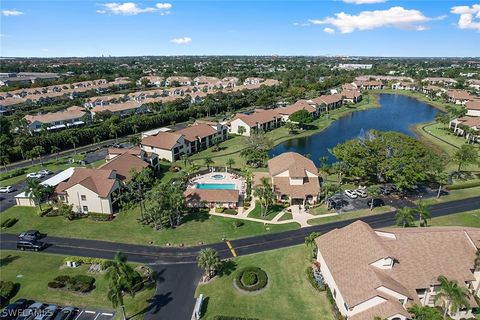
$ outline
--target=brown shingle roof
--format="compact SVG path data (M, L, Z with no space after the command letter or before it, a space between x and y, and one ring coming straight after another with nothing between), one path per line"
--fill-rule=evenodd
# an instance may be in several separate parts
M115 185L116 181L117 181L114 174L112 170L104 169L82 168L75 168L73 175L65 182L62 182L56 187L55 192L58 193L63 193L70 188L75 185L79 184L92 191L96 193L101 197L107 197L110 193Z
M105 105L101 106L97 106L93 108L92 107L92 112L98 113L99 112L107 111L116 112L127 110L135 109L140 108L141 104L135 101L129 101L122 103Z
M193 125L177 131L177 133L184 135L184 138L189 141L196 141L197 139L201 139L217 133L217 131L211 126L207 124L202 123L198 123Z
M466 108L470 110L480 110L480 100L472 100L474 101L470 101L466 102Z
M332 94L334 95L323 95L312 100L314 102L319 105L324 104L328 104L326 105L337 103L341 101L341 95L337 94Z
M312 160L309 159L297 153L293 152L285 152L280 155L273 158L268 161L268 168L271 175L274 176L288 170L290 177L307 177L306 170L313 174L317 175L318 170Z
M450 279L463 283L474 280L473 274L471 270L477 249L472 243L479 244L480 236L480 229L461 227L402 228L379 230L385 233L390 233L389 237L379 235L372 228L362 221L357 221L341 229L336 229L316 239L317 245L342 295L349 307L353 307L358 304L376 296L380 296L388 299L385 294L377 290L380 285L401 293L407 291L413 299L417 299L416 289L423 289L437 283L438 276L443 275ZM387 257L396 259L394 265L391 269L379 269L369 264ZM389 314L374 314L384 318ZM355 319L367 320L369 317L360 317Z
M150 136L144 137L141 141L141 145L145 145L153 147L167 150L171 150L175 145L181 137L182 135L176 132L159 132L158 134Z
M83 108L75 106L72 106L63 111L56 112L52 113L41 114L35 115L27 115L24 117L28 122L32 123L36 121L43 123L51 123L57 121L65 121L73 119L81 118L86 114Z
M268 109L270 110L258 111L248 115L244 114L237 115L234 119L240 119L248 125L248 126L253 127L257 125L258 124L262 124L270 122L274 120L275 119L281 118L281 116L277 111L273 109Z
M139 172L148 167L150 165L144 161L136 156L126 152L118 156L117 156L100 167L102 169L115 170L119 179L125 182L129 182L132 177L132 170Z
M460 100L473 100L474 98L468 91L462 90L448 90L447 93L448 96L453 99Z
M286 115L290 115L296 112L301 110L305 110L309 112L310 113L314 113L316 112L316 108L309 103L308 100L298 100L293 104L286 107L284 107L276 109L278 113Z

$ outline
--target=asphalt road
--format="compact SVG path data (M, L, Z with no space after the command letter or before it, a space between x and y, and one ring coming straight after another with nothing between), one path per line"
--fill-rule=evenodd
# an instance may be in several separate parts
M52 237L48 235L44 240L50 245L44 252L60 254L87 256L103 258L112 258L117 251L123 251L131 261L149 264L158 271L161 275L155 296L147 313L147 319L190 319L194 304L193 294L201 274L196 265L196 258L200 249L206 247L211 247L217 250L222 259L231 258L232 254L225 243L217 243L209 245L180 248L176 247L162 247L109 242L105 241ZM233 247L239 256L302 244L306 236L312 232L325 232L348 225L359 219L341 221L268 235L264 235L230 241ZM430 209L434 218L454 213L480 209L480 196L432 205ZM384 228L395 224L395 211L365 217L360 219L375 228ZM0 233L0 250L15 250L17 234Z

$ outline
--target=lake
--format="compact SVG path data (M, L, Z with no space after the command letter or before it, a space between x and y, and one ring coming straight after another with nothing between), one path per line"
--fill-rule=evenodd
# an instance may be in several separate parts
M379 100L380 108L377 108L354 112L335 121L325 130L307 137L295 138L280 144L273 148L269 153L270 157L278 155L284 152L297 152L304 155L308 154L318 167L320 157L327 156L330 164L335 162L335 157L327 151L338 144L356 137L363 136L368 130L373 129L384 131L397 131L415 137L415 133L412 131L411 126L424 122L432 121L437 113L438 109L408 96L391 94L379 94Z

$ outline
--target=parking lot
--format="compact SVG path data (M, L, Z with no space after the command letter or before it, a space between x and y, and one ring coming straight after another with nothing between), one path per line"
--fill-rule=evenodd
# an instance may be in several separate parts
M387 205L395 208L414 207L415 205L412 201L435 197L437 196L437 190L426 187L419 187L402 195L395 193L388 195L380 195L373 198L380 199ZM354 199L351 198L343 192L341 192L329 197L341 205L335 210L339 213L355 211L370 208L368 202L371 198L370 194L364 198L358 197ZM447 195L449 192L442 191L441 195Z
M104 311L92 309L80 309L78 314L77 315L74 319L75 320L110 320L114 318L115 317L115 313L111 311Z

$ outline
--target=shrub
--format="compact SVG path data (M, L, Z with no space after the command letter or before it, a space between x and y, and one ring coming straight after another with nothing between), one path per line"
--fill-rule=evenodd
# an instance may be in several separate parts
M15 283L14 283L10 281L0 281L0 298L3 302L3 300L7 300L13 297L15 289Z
M324 291L325 290L325 286L323 285L319 285L316 280L314 276L313 270L311 267L307 267L306 272L307 278L311 285L316 289L320 291Z
M236 274L234 279L236 286L240 289L247 291L256 291L261 289L266 286L268 282L268 278L266 273L261 269L257 267L246 267L239 270Z
M48 208L44 208L39 212L39 216L42 217L48 214L53 210L52 207L46 207Z
M67 275L60 275L55 278L54 277L54 281L66 283L70 280L71 277Z
M233 220L233 225L235 228L239 228L239 227L243 226L244 223L243 222L239 220L235 220L234 222Z
M52 281L48 283L47 286L52 289L58 289L63 288L67 285L66 284L62 282Z
M447 189L450 190L455 190L471 188L480 186L480 181L472 181L474 182L470 182L464 183L451 185L447 186Z
M99 213L91 212L92 213L88 213L88 218L97 221L108 221L112 220L113 216L110 214Z
M94 288L95 278L85 275L77 275L69 279L68 284L68 289L72 291L84 293L89 292Z
M6 173L2 174L0 180L3 180L8 179L22 175L26 173L27 168L21 168L13 170L8 173Z
M237 210L233 209L228 209L224 210L224 213L228 214L235 215L237 214Z
M241 277L240 280L244 286L251 286L257 283L258 281L256 273L252 271L247 271L249 272L244 272Z
M6 219L3 223L2 221L1 228L9 228L15 224L15 223L19 221L18 220L17 218L10 218Z
M218 213L223 213L225 209L221 207L217 207L219 208L215 208L215 212Z
M69 256L64 259L64 264L68 261L76 262L79 264L83 263L88 264L98 264L104 269L108 268L108 267L111 263L111 261L106 259L97 258L89 257Z

